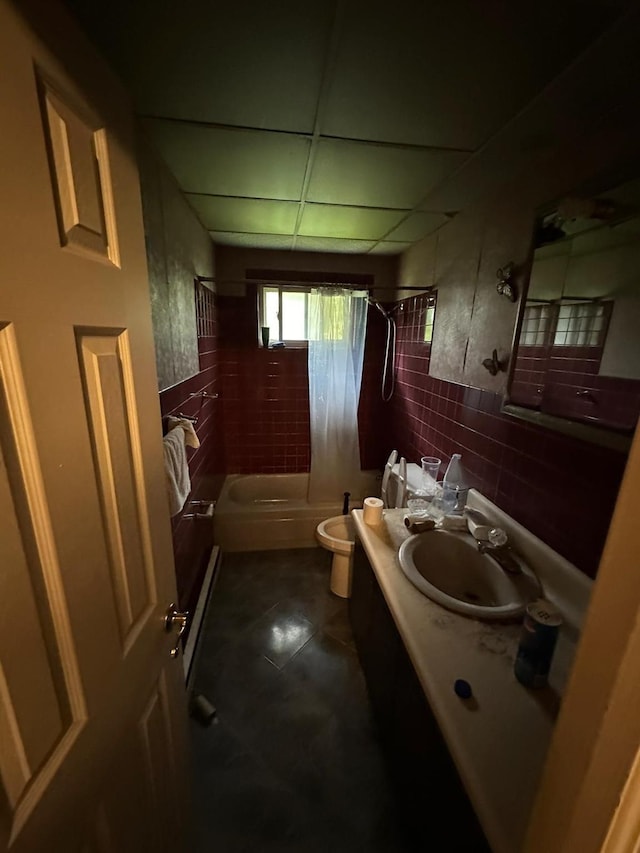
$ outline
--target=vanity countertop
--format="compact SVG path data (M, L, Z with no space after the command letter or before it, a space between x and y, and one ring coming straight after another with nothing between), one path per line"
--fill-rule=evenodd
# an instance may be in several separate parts
M562 625L547 688L527 689L517 681L512 670L520 633L520 624L482 622L446 610L419 592L403 574L397 558L399 546L409 535L402 521L407 510L386 510L381 525L366 526L360 509L352 512L358 536L364 548L485 835L495 853L517 853L522 847L529 817L564 687L567 681L579 635L576 617ZM524 537L534 544L527 556L540 577L545 593L565 614L574 617L586 609L590 582L562 559L524 530ZM507 518L477 493L469 500L495 519L497 513L503 522ZM469 682L473 691L473 699L461 700L454 692L454 683L459 677ZM523 553L528 547L517 548L523 529L514 523L505 525L515 548ZM536 549L546 558L536 566ZM550 565L549 553L557 558L558 565Z

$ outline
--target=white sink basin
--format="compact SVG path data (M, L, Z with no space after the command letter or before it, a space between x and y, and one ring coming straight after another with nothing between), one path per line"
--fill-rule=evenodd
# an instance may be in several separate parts
M436 530L412 536L403 542L399 551L399 561L404 574L425 595L437 603L453 611L479 619L498 620L509 619L519 616L524 610L526 604L540 596L541 590L538 580L530 569L520 561L522 574L508 574L488 553L482 554L478 551L476 541L467 533Z

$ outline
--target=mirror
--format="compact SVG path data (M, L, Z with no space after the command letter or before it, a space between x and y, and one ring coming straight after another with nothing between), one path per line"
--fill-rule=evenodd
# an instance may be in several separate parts
M605 432L624 437L633 434L640 409L640 179L632 179L594 197L566 197L536 222L533 259L528 290L521 309L520 329L514 349L510 388L504 411L609 444ZM583 427L577 430L567 429L567 423Z

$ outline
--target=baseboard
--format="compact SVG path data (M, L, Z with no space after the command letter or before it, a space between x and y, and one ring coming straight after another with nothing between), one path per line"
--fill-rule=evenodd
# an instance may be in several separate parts
M203 620L212 589L216 569L220 554L219 546L214 545L208 562L206 572L193 616L189 633L183 654L183 668L185 680L188 687L193 662Z

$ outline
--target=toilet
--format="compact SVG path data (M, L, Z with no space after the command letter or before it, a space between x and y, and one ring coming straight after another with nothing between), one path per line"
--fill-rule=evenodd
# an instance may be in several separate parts
M333 553L330 587L331 592L342 598L349 598L351 593L352 573L352 560L355 547L355 533L351 515L340 515L326 519L318 524L316 531L316 537L320 545ZM420 466L414 463L407 464L403 457L397 464L397 452L393 451L386 463L381 486L381 494L385 507L399 507L406 506L407 494L420 488L422 472Z
M316 537L320 545L334 554L332 564L330 588L333 593L343 598L350 598L352 574L352 557L355 546L355 536L352 518L348 515L341 515L329 518L319 523L316 529Z

